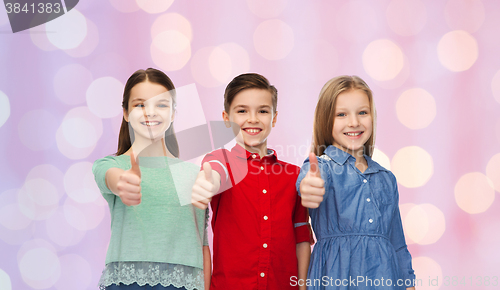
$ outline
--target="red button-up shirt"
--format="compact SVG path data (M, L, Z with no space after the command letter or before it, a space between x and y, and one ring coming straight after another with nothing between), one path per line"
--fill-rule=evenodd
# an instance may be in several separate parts
M221 175L221 193L213 197L211 204L213 213L212 220L212 228L214 233L213 248L213 271L210 290L255 289L274 289L279 290L297 288L291 286L291 277L298 274L296 250L296 243L305 242L313 242L307 209L303 207L294 185L301 168L278 160L275 152L271 150L268 155L261 158L258 154L251 153L237 144L232 150L220 149L206 155L203 162L210 162L212 168Z

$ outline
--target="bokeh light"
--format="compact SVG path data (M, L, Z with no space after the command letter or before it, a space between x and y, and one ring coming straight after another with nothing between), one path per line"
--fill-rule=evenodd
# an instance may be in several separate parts
M151 27L151 35L153 39L161 33L167 31L178 31L190 41L191 43L192 39L192 29L191 24L188 19L181 15L177 13L167 13L161 15L156 19Z
M91 72L83 65L75 63L63 66L57 72L54 78L54 87L56 95L63 103L70 105L80 105L86 102L86 91L93 79Z
M499 104L500 102L500 69L494 76L492 79L491 83L491 87L493 95L495 99Z
M44 289L52 287L59 278L61 273L61 269L59 259L54 251L45 247L35 247L28 250L20 256L19 265L19 270L25 283L35 289Z
M470 33L474 33L480 28L483 23L485 19L485 11L484 6L481 0L448 0L445 7L445 18L448 25L451 29L456 30L464 30Z
M446 226L445 217L442 211L434 205L430 204L421 204L419 205L413 205L406 213L404 219L404 228L407 239L411 239L412 242L424 245L432 244L439 240L444 233Z
M473 214L481 213L487 210L492 204L495 198L495 194L492 181L485 175L479 172L473 172L463 175L457 182L454 190L456 203L461 209L468 213Z
M87 203L96 201L101 195L101 194L95 182L93 173L92 172L92 163L88 162L80 162L72 165L68 168L64 177L64 187L66 191L67 195L75 201L81 203Z
M2 127L9 117L10 115L10 104L9 99L6 94L1 91L0 92L0 127Z
M231 61L231 57L222 49L216 46L211 53L209 59L208 58L210 72L215 79L222 83L226 82L226 80L230 78L232 74L231 73L231 67L232 69Z
M396 103L396 110L399 121L408 128L413 129L421 129L427 127L434 119L436 115L436 104L432 95L422 88L413 88L403 92Z
M32 220L27 217L21 212L17 202L18 189L13 189L0 193L0 225L9 230L19 230L24 229L31 224Z
M140 8L146 12L152 14L156 14L164 12L171 6L174 1L175 0L160 0L162 1L154 0L136 0L137 3Z
M356 43L360 43L371 40L375 36L379 29L381 20L383 20L377 16L376 10L371 1L365 1L353 0L355 1L340 2L344 3L340 8L337 6L334 11L335 15L335 23L339 34L346 40Z
M46 31L46 26L45 24L40 26L39 25L40 29L29 29L31 41L40 49L44 51L53 51L59 49L51 43L48 38Z
M27 181L40 178L48 181L57 189L58 197L60 200L64 195L63 179L63 175L62 171L58 169L58 168L51 164L41 164L33 167L26 176L25 181Z
M102 221L104 217L105 213L106 206L95 203L79 203L70 198L69 198L64 201L63 209L64 215L68 223L76 229L80 231L87 231L96 228Z
M97 47L99 43L99 31L96 25L90 20L86 18L87 26L87 32L85 37L79 46L75 48L71 49L65 49L64 52L73 57L78 58L84 57L90 55Z
M101 118L112 118L123 112L121 105L124 85L119 81L113 77L103 77L93 81L88 88L86 92L86 99L89 110L97 116ZM87 145L82 147L89 147Z
M424 27L427 21L427 12L424 3L420 0L407 0L403 1L397 0L393 0L387 7L386 15L389 26L396 34L403 36L410 36L418 34Z
M45 27L47 31L47 37L51 44L58 48L63 50L68 49L73 49L79 46L85 38L87 34L87 21L84 15L76 9L72 9L62 17L59 17L45 24Z
M18 134L21 141L28 149L35 151L39 151L46 150L52 147L55 143L54 137L59 124L54 115L43 109L26 112L21 118L18 124Z
M150 51L153 62L162 69L166 71L174 71L182 69L187 63L191 57L191 50L190 39L180 31L174 30L168 30L157 34L153 39L150 47Z
M60 206L45 222L45 229L47 234L51 241L60 246L67 247L77 245L84 237L86 232L77 229L68 223L64 214L63 210Z
M56 187L50 182L41 178L35 178L27 180L17 195L20 209L24 215L33 220L42 220L46 219L57 209L59 201L59 194Z
M417 289L430 290L435 290L440 289L444 282L443 279L443 271L441 265L433 259L429 257L423 256L413 257L412 261L412 265L415 272L417 276L417 280L422 282L416 286Z
M5 290L12 290L12 286L10 277L9 276L4 270L0 269L0 289Z
M251 12L257 16L263 18L274 18L279 16L288 5L288 0L278 0L274 1L260 0L246 0L248 6Z
M478 44L474 37L465 31L457 30L445 34L440 40L437 48L439 60L444 67L454 72L458 72L468 70L476 61L478 57Z
M82 290L89 289L91 282L92 274L91 267L88 261L83 258L82 256L74 254L70 254L59 257L61 269L61 276L59 280L55 283L55 288L59 290L65 290L69 289L76 290Z
M278 60L283 59L290 53L294 46L295 39L293 30L289 25L282 21L277 19L263 21L256 29L253 35L254 46L258 54L269 60Z
M486 176L492 181L494 189L498 192L500 193L500 153L495 155L494 155L489 161L486 168Z
M385 81L393 79L400 73L404 65L404 55L400 48L393 42L387 39L380 39L372 42L368 45L364 51L362 59L363 59L363 65L366 72L374 79L378 81Z
M385 168L389 170L391 169L389 157L383 152L380 149L376 148L375 148L373 152L373 154L372 159L378 163Z
M136 1L137 0L109 0L112 6L117 10L123 13L129 13L134 12L139 10L140 8Z
M397 178L398 183L408 188L414 188L422 186L426 184L433 174L434 170L433 160L430 154L422 148L417 146L408 146L397 151L392 160L391 167L393 172Z

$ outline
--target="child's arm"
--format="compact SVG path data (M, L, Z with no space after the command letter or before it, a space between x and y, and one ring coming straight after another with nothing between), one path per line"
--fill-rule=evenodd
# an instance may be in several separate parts
M206 209L212 198L220 189L220 182L221 178L219 173L211 168L210 162L204 162L203 165L203 170L199 172L198 176L192 189L192 204L198 208L202 209Z
M211 255L209 246L203 246L203 262L204 280L205 290L209 290L211 281Z
M307 278L309 264L310 260L311 252L311 246L310 242L301 242L296 245L296 251L298 263L298 281L302 281L304 282L302 286L298 286L300 290L306 290L306 284L305 282Z

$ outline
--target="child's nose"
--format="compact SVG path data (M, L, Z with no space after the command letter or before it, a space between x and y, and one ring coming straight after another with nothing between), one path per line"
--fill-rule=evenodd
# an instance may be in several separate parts
M357 127L359 125L359 121L357 117L358 116L351 116L349 120L349 126L352 127Z
M251 123L255 123L259 121L257 114L251 113L250 115L249 113L249 117L247 121L247 122Z
M152 117L156 116L156 111L155 106L145 106L145 111L144 113L146 117Z

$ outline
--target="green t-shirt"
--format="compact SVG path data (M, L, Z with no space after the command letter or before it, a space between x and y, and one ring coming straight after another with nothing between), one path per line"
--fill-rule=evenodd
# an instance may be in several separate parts
M141 172L141 191L142 195L141 204L134 206L127 206L122 203L121 199L110 191L105 182L105 175L108 169L116 167L126 170L131 169L130 156L126 155L108 156L94 162L93 171L98 187L108 203L111 215L111 237L106 258L106 264L113 262L157 262L184 265L203 269L203 260L202 245L207 245L206 236L206 221L207 211L194 208L190 203L192 186L199 171L199 166L173 158L163 157L140 157L139 161Z

